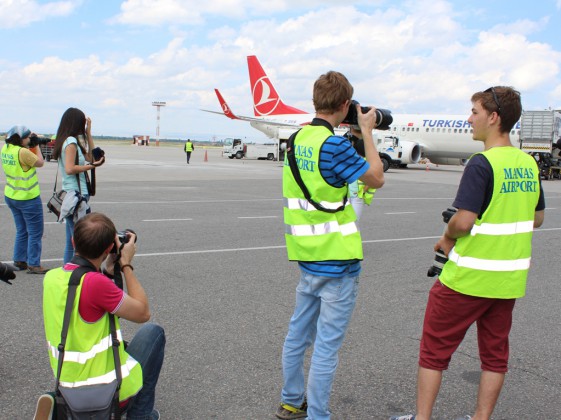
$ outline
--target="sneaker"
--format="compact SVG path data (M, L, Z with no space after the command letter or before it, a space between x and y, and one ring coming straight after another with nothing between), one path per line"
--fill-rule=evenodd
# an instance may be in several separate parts
M51 420L54 408L54 400L53 395L49 394L44 394L39 397L37 404L36 411L33 420Z
M48 272L50 269L45 268L41 266L29 266L27 272L29 274L40 274L42 275Z
M13 263L14 271L20 271L27 270L28 268L28 266L26 262L18 261L16 261Z
M150 415L150 419L153 420L159 420L160 418L160 414L158 410L154 409Z
M411 414L407 414L405 415L392 416L391 415L390 420L415 420L416 415Z
M281 402L281 403L276 413L276 417L280 419L294 419L303 418L307 417L307 403L305 399L303 404L298 408L292 406Z

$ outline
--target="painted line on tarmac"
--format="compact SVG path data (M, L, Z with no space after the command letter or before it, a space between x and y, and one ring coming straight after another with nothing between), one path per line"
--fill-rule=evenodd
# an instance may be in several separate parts
M383 214L389 215L393 215L410 214L416 214L416 212L387 212L389 213L385 213Z
M141 221L144 222L159 222L176 221L191 221L194 219L190 218L182 218L180 219L146 219Z
M278 246L250 247L244 248L234 248L218 249L202 250L184 251L164 252L137 254L135 254L135 258L140 257L169 256L178 255L201 254L221 253L232 252L266 250L283 249L287 247L284 245L280 245ZM361 242L365 244L378 243L395 242L412 241L434 239L438 239L442 236L437 236L410 237L402 238L394 238L374 240L365 240ZM538 233L548 231L561 231L561 227L557 228L537 229L534 232ZM53 259L41 259L45 262L51 262L62 261L61 257Z
M239 216L238 219L263 219L274 218L278 218L278 216L243 216Z

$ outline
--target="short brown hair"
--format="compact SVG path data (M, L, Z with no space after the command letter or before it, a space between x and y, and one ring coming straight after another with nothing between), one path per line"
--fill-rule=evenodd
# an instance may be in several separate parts
M87 215L82 218L75 224L73 236L76 253L86 258L90 258L94 259L100 257L103 253L111 244L115 242L115 236L117 231L113 222L105 214L93 212Z
M477 92L472 95L471 101L475 103L479 101L481 105L488 113L497 112L501 118L500 131L503 133L508 133L520 118L522 111L520 92L511 87L503 86L496 86L481 92Z
M352 99L353 93L353 87L345 76L341 73L334 71L329 71L318 78L314 84L313 93L313 102L315 110L319 113L332 114L338 110L345 101Z

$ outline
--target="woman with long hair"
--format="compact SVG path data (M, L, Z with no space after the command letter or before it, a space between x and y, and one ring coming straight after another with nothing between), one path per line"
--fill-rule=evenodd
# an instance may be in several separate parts
M57 131L55 144L52 157L58 160L59 170L62 176L62 189L67 193L64 200L61 216L65 218L66 226L66 243L64 253L64 263L69 262L74 255L74 249L72 243L72 237L75 222L85 214L90 212L88 204L89 194L86 179L86 172L104 163L104 156L95 162L91 153L95 146L91 133L91 119L80 110L76 108L69 108L64 113Z
M6 135L6 143L1 150L2 166L6 176L5 195L5 202L12 212L16 227L16 235L14 247L14 266L19 270L25 270L32 274L45 274L48 269L42 268L40 263L42 248L42 239L44 227L43 211L36 168L44 166L44 160L39 145L29 148L30 138L33 134L26 126L13 126Z

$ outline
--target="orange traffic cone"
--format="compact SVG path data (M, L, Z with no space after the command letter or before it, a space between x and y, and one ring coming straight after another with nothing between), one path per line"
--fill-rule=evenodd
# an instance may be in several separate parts
M205 150L204 161L204 162L208 162L208 157L207 150Z
M430 171L429 165L427 162L426 167L426 171Z

